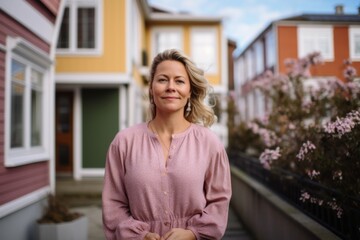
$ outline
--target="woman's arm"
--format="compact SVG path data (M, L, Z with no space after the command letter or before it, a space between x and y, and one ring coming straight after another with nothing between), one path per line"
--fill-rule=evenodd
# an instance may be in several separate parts
M197 214L190 219L188 229L193 232L198 240L203 239L221 239L226 229L228 217L228 211L231 194L231 182L229 162L225 149L222 149L213 155L215 156L210 160L210 164L205 177L204 192L207 202L206 206L201 214Z
M102 195L102 202L103 226L106 238L109 240L136 239L143 240L150 229L149 225L147 223L134 219L131 215L125 185L123 180L125 172L124 155L120 153L121 146L113 142L110 146L107 155L106 161L104 183Z

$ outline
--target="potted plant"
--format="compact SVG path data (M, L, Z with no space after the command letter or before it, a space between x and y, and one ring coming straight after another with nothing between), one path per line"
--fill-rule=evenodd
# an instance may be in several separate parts
M43 216L37 221L38 225L39 240L43 240L47 239L58 240L64 239L71 240L86 240L88 237L88 219L82 214L75 212L71 212L68 207L59 201L55 196L50 194L48 197L48 205L45 209Z

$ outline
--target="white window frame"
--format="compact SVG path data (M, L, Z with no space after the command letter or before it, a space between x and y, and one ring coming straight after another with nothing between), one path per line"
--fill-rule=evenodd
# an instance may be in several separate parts
M350 26L349 29L349 37L350 55L349 53L351 61L360 61L360 53L357 53L356 55L355 48L356 44L355 42L355 38L356 36L360 36L360 27L358 26Z
M59 55L101 55L103 50L103 8L103 4L101 0L66 0L65 7L69 7L69 39L69 48L57 48L55 52ZM77 48L77 9L85 7L95 7L95 48Z
M130 40L132 55L132 59L134 63L138 66L142 65L142 55L141 42L143 35L142 37L141 24L141 15L140 10L137 4L138 3L132 1L131 10L131 17L130 30L131 28L130 34L131 42Z
M266 60L266 64L265 68L270 68L276 65L276 50L275 39L275 35L274 30L271 30L267 32L265 38L265 42Z
M247 81L251 80L254 76L255 69L254 68L254 58L253 51L254 50L250 49L245 53L245 63L246 69L245 67L246 73L246 81Z
M264 73L264 46L261 40L258 40L254 45L255 64L255 72L257 75L262 73L263 71Z
M312 53L306 51L307 47L305 45L305 41L310 38L315 40L315 43L314 43L312 52L316 51L320 51L318 44L320 38L324 38L327 42L329 47L329 52L326 54L322 52L321 51L321 55L324 60L325 61L329 62L334 61L334 49L333 30L332 26L314 26L316 25L306 26L302 25L297 28L298 40L298 50L299 58L305 57L307 54Z
M204 70L206 74L218 74L219 70L219 58L218 56L219 52L219 48L218 31L216 27L192 27L190 31L191 54L192 60L194 60L197 65ZM195 43L194 36L198 33L210 33L214 38L214 52L213 61L211 65L209 66L204 66L204 64L198 61L196 61L197 57L196 58L194 49L196 48ZM201 57L204 58L204 56Z
M183 28L175 26L171 27L172 26L168 26L166 27L155 27L152 29L152 33L151 38L152 46L151 59L152 59L158 54L157 49L158 49L156 40L156 36L159 34L164 33L173 33L178 34L179 38L179 42L181 46L176 47L177 50L183 51L184 36L183 29Z
M6 42L5 79L5 149L5 160L4 162L6 167L11 167L42 161L50 160L49 146L50 148L50 107L49 103L51 102L49 89L51 89L51 76L52 62L48 55L43 51L25 40L21 38L16 38L8 37ZM25 146L21 148L11 148L11 109L12 83L11 74L12 60L15 60L25 65L28 73L33 69L41 72L43 77L42 94L42 114L41 145L39 146L31 147L31 140L30 128L31 120L29 108L31 101L27 100L28 104L23 107L28 108L25 114L24 128ZM31 84L26 84L26 92L27 91L31 91ZM28 83L30 83L31 79L27 79ZM29 93L26 98L30 98Z

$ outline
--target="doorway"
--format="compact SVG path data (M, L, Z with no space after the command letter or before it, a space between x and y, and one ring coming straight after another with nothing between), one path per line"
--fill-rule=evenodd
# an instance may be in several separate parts
M73 171L73 131L74 133L73 124L73 110L74 92L57 92L56 95L55 124L56 132L56 158L56 175L72 175Z

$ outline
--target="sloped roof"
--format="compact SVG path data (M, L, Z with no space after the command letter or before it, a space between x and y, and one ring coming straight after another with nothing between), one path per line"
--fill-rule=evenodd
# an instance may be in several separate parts
M360 14L301 14L303 15L299 15L286 18L276 21L274 22L285 21L298 21L323 22L339 22L337 23L344 22L350 22L359 23L360 25Z
M294 22L294 24L303 23L323 23L327 24L332 23L330 24L344 23L360 25L360 14L303 14L299 15L296 15L273 21L262 31L239 53L238 53L236 58L237 58L244 54L254 43L259 38L264 35L267 31L271 27L276 24L280 24L285 22L288 23Z

